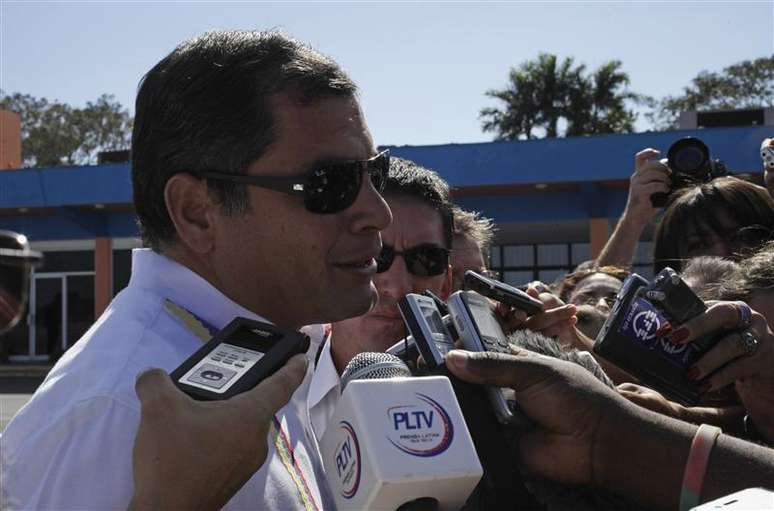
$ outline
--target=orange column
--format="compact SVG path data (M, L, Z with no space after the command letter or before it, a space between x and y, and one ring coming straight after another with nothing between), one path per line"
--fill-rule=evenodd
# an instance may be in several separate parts
M591 218L589 222L589 232L591 256L595 260L599 255L607 242L609 235L609 220L606 218Z
M21 168L21 117L16 113L4 110L0 110L0 169L16 169Z
M112 240L109 238L96 238L94 255L95 279L94 283L95 287L95 318L99 317L109 304L112 298Z

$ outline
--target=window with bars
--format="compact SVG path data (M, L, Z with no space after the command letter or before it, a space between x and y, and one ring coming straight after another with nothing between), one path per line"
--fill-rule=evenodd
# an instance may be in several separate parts
M501 280L512 285L521 285L535 280L539 280L546 283L553 283L575 268L579 264L592 258L589 243L562 243L556 244L502 245L493 246L490 251L490 268ZM633 270L649 280L652 276L652 242L641 242L638 246L633 265Z

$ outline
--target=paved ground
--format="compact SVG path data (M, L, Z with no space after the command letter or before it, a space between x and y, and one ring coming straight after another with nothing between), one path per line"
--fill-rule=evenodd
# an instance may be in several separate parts
M6 425L15 414L27 401L31 395L29 394L2 394L0 397L0 431L4 430Z

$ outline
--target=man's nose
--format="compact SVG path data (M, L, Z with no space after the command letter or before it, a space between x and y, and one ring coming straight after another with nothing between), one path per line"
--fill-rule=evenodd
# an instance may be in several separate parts
M375 275L374 281L376 286L381 300L383 296L397 301L408 293L414 292L411 276L408 271L404 259L402 255L396 255L390 267L387 271Z
M595 308L601 311L608 312L609 314L610 308L610 304L607 297L600 297L595 305Z
M354 204L347 210L353 219L351 226L352 231L356 233L371 230L381 231L392 223L392 213L383 196L376 190L367 173L364 173L362 185Z

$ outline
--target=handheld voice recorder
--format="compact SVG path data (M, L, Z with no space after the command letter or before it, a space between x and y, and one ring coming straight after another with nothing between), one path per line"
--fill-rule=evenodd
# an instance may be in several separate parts
M470 351L487 351L513 354L505 334L488 299L476 292L463 290L453 293L447 302L453 322L465 348ZM521 426L529 426L529 421L518 409L518 405L511 395L512 390L496 387L487 387L487 393L499 422L506 424L515 424Z
M493 299L511 307L524 311L529 316L539 313L543 310L543 304L538 300L528 295L526 292L504 283L484 276L471 270L467 270L464 276L464 288L468 290L472 290L486 297Z
M176 386L193 398L199 400L223 400L251 389L280 368L295 354L307 352L309 345L309 337L297 331L281 329L273 325L245 318L237 317L170 374Z

